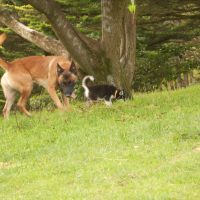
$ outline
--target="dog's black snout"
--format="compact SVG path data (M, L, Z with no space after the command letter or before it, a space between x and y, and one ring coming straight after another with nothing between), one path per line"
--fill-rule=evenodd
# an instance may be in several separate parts
M70 94L65 94L66 97L70 97L72 95Z

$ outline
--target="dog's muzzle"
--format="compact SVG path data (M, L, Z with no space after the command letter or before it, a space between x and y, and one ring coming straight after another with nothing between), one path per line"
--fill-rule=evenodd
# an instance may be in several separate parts
M63 92L66 97L71 97L72 93L73 93L74 87L76 85L71 85L73 86L67 86L63 88L62 87Z

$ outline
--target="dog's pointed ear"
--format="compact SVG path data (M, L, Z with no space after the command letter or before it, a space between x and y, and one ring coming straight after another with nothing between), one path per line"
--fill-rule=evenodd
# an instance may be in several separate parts
M70 68L70 72L76 75L77 75L77 69L75 63L72 61Z
M64 70L57 62L57 73L59 77L64 71Z

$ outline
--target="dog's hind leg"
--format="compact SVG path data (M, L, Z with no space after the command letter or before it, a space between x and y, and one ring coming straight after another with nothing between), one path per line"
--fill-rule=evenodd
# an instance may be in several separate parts
M28 112L26 108L25 107L26 102L31 93L32 87L30 88L31 87L26 87L25 89L25 86L21 92L21 95L19 100L17 104L18 108L19 106L20 111L24 113L25 114L30 117L31 115L32 117L32 114Z
M6 89L3 87L6 100L6 103L3 109L4 118L7 119L8 119L10 112L10 110L13 104L16 97L17 91L10 88L10 90L8 89Z
M3 90L6 101L5 105L3 109L4 118L8 119L7 118L9 117L10 111L11 108L16 97L17 91L9 86L9 85L6 78L5 77L7 76L3 76L1 80L1 83Z

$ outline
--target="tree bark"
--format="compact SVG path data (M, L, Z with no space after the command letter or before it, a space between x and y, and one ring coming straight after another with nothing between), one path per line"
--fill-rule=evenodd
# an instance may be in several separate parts
M171 81L170 82L170 86L171 90L174 90L175 86L174 88L173 80Z
M190 82L192 85L193 81L193 71L190 71Z
M106 55L109 61L107 69L108 73L107 79L112 82L115 76L116 79L115 84L119 87L122 85L128 90L130 87L131 82L133 78L133 74L135 69L136 42L136 25L135 21L134 14L129 12L127 8L131 1L127 0L126 1L122 0L115 1L113 0L102 0L102 37L101 46Z
M178 89L177 79L176 81L175 79L175 89Z
M189 85L188 74L184 74L184 77L185 87L188 87Z
M70 54L74 60L78 62L82 69L83 70L90 74L95 74L95 66L97 66L98 56L101 52L101 49L98 41L90 39L77 30L66 18L64 14L58 4L53 0L26 0L24 1L28 3L31 5L46 16L52 27L57 36Z
M16 20L11 14L11 12L7 9L1 6L0 7L0 21L3 23L16 33L25 39L35 44L39 47L48 52L55 55L60 55L65 57L69 59L71 57L70 56L65 47L61 42L43 34L39 32L29 28Z
M182 88L182 80L180 76L180 74L177 79L178 81L179 89Z
M162 83L160 83L159 88L160 91L163 91L162 87Z

